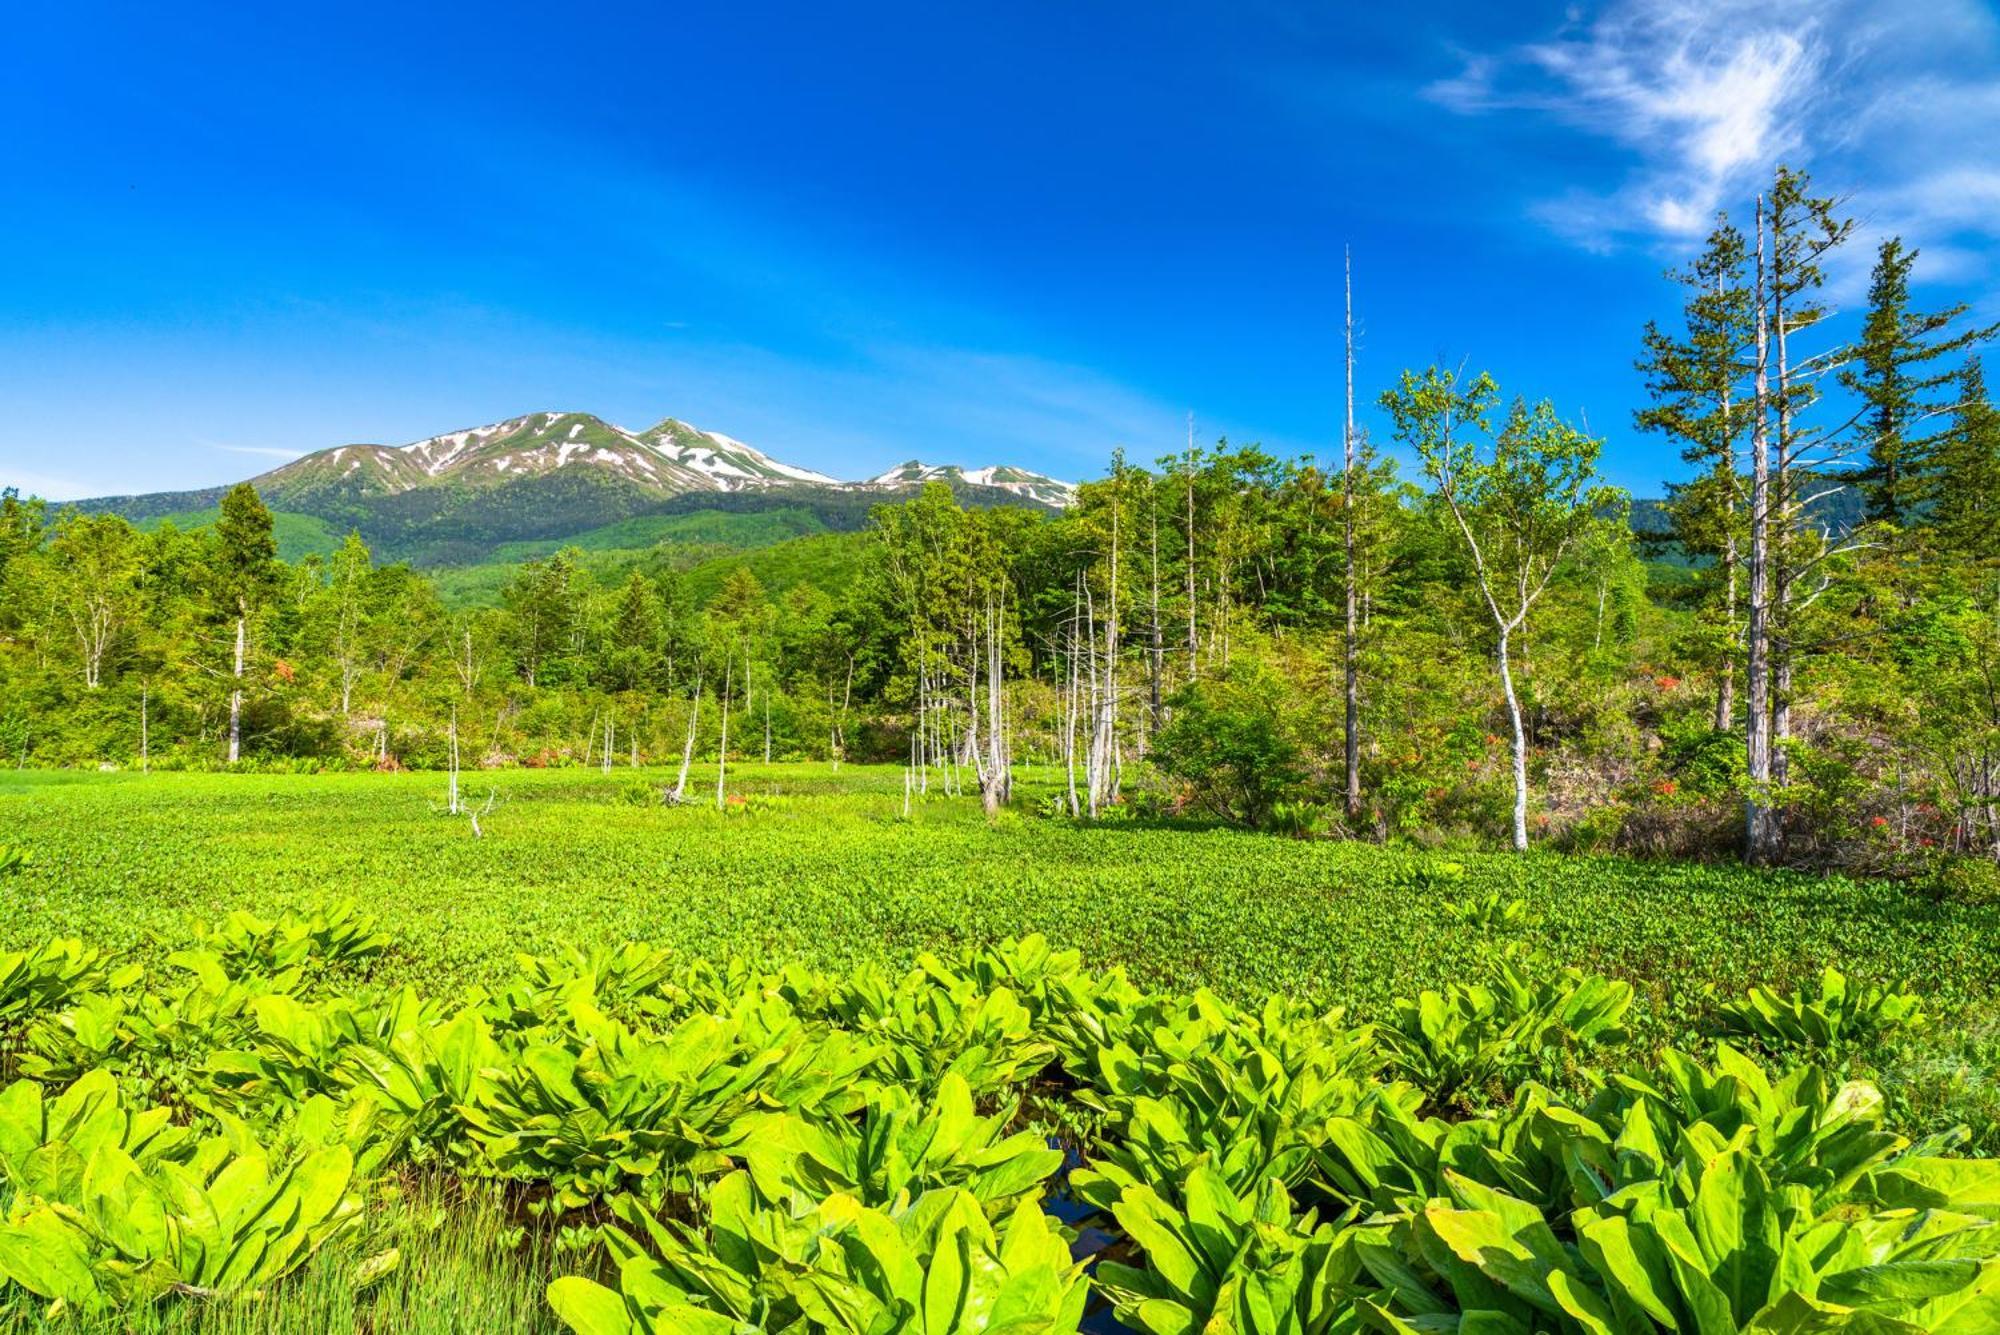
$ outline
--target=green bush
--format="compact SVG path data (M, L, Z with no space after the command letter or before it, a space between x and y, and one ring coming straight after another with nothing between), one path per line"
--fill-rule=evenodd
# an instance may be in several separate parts
M1154 737L1152 758L1163 773L1185 785L1195 804L1214 815L1235 824L1262 827L1280 804L1299 798L1308 777L1304 747L1296 730L1296 711L1284 680L1268 668L1240 659L1223 678L1196 681L1174 696L1172 721Z

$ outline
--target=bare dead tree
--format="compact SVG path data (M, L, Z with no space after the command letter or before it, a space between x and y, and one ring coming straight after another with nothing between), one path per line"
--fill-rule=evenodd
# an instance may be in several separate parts
M454 704L449 715L448 734L448 788L447 813L453 815L461 814L460 789L460 757L458 733L456 721L456 708Z
M733 683L733 656L726 659L725 691L722 697L720 731L718 750L718 771L716 787L716 806L719 812L725 807L726 760L729 713Z
M696 741L702 685L702 675L698 669L694 692L691 701L683 751L676 781L666 793L665 800L668 805L678 805L683 802Z
M1158 479L1148 474L1149 555L1150 559L1150 639L1148 732L1142 735L1143 740L1162 726L1162 684L1164 661L1164 647L1160 608L1158 498ZM1144 740L1140 756L1144 756Z
M1198 675L1198 642L1195 540L1195 467L1194 416L1191 411L1187 417L1185 516L1186 556L1185 577L1186 587L1188 676L1191 681Z
M1345 597L1343 647L1344 703L1344 756L1346 811L1350 820L1358 819L1361 809L1359 757L1358 621L1356 565L1355 497L1356 437L1354 398L1355 369L1351 249L1345 251L1345 405L1343 482L1344 564Z
M240 754L240 721L243 696L242 683L246 654L247 624L247 604L239 598L239 615L235 623L233 680L229 709L227 762L232 766L238 762Z
M1001 649L1004 607L996 609L990 595L985 610L983 644L976 646L971 658L974 676L972 688L972 758L985 812L990 820L1006 799L1010 773L1004 707L1004 657ZM982 651L986 668L986 728L983 753L978 739L979 709L976 677Z
M1770 399L1768 366L1769 348L1765 208L1761 193L1756 202L1754 413L1752 425L1752 475L1746 670L1748 700L1746 762L1750 787L1746 802L1746 854L1751 862L1768 862L1776 856L1778 840L1776 815L1768 794L1772 776L1770 689L1770 567L1773 524L1769 423Z

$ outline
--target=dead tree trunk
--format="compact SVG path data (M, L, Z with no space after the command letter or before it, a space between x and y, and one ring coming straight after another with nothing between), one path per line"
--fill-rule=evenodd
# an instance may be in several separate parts
M460 756L455 706L452 707L448 727L448 790L447 813L455 816L461 813L459 776L460 772Z
M1194 418L1191 412L1188 416L1185 501L1186 557L1185 574L1187 613L1187 647L1189 680L1193 680L1198 672L1198 645L1195 540L1195 471Z
M733 686L733 657L727 661L724 694L722 699L720 729L718 749L718 772L716 788L716 806L719 812L725 807L727 734L731 697Z
M240 721L243 696L242 683L245 663L247 610L240 607L235 629L233 683L230 699L227 761L231 766L238 762L240 754Z
M977 666L982 651L986 660L986 732L983 755L975 734L973 756L984 810L990 820L1006 799L1010 762L1007 753L1004 711L1004 661L1001 649L1003 612L997 612L989 599L986 614L984 643L974 645L973 722L975 733L978 725Z
M1746 855L1752 863L1767 863L1777 856L1777 828L1768 792L1772 776L1770 689L1770 556L1772 521L1772 499L1769 432L1768 319L1766 300L1765 203L1760 195L1756 209L1754 416L1752 426L1752 478L1746 671L1748 702L1746 761L1750 789L1746 801Z
M668 805L679 805L684 798L697 736L699 708L701 698L702 678L698 672L691 704L683 751L676 780L665 796Z
M1512 732L1512 773L1514 786L1513 825L1513 848L1524 853L1529 847L1527 824L1528 791L1526 761L1527 744L1523 717L1511 670L1510 651L1511 629L1503 626L1498 636L1498 665Z
M1354 348L1351 273L1351 251L1346 255L1345 314L1345 403L1343 493L1345 599L1343 649L1344 687L1344 760L1346 811L1350 821L1358 820L1361 809L1359 757L1358 652L1358 605L1356 571L1355 484L1356 446L1354 400Z
M1150 536L1150 603L1149 712L1147 739L1162 726L1162 687L1164 647L1160 608L1158 506L1157 479L1148 479L1148 505Z

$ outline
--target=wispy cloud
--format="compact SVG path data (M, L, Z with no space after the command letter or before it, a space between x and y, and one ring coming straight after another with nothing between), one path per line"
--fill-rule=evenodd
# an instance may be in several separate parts
M1539 114L1620 146L1631 159L1622 177L1608 187L1586 182L1526 203L1531 216L1582 246L1602 250L1633 243L1678 245L1705 232L1716 209L1738 202L1778 160L1810 164L1828 188L1850 192L1872 231L1905 230L1945 260L1954 234L2000 235L2000 173L1990 165L1991 145L2000 139L2000 92L1996 92L1996 20L1977 0L1831 0L1615 0L1591 14L1574 10L1557 32L1531 35L1504 49L1463 53L1460 72L1427 88L1429 98L1463 115Z
M24 496L37 497L52 501L78 500L98 493L88 486L76 480L40 472L15 468L9 465L0 465L0 488L15 488Z
M308 451L280 447L235 445L212 442L204 442L209 448L227 453L270 458L289 461L302 457Z

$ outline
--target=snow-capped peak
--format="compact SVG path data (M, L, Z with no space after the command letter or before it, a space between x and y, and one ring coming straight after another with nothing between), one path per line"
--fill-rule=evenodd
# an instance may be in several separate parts
M1010 466L929 465L913 460L864 481L844 482L822 472L782 462L741 440L670 417L638 433L586 413L540 411L489 424L447 432L399 446L347 445L309 455L268 474L274 482L293 487L339 486L377 493L397 493L433 485L492 486L564 471L607 472L656 495L788 487L809 487L858 491L906 489L933 480L1004 492L1048 506L1063 507L1074 502L1073 485Z
M931 481L960 482L967 485L1003 491L1059 508L1073 504L1075 497L1075 485L1012 466L988 466L969 468L959 465L928 465L916 460L911 460L864 481L850 484L858 488L887 489L912 487Z

